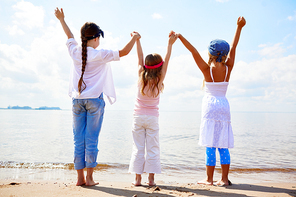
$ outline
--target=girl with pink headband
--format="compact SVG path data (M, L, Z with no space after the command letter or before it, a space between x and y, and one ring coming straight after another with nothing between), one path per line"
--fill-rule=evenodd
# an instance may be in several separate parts
M155 186L154 177L155 173L161 173L159 138L159 126L158 122L159 110L159 104L160 94L164 87L163 83L167 70L168 64L171 54L172 46L178 37L171 31L168 43L166 55L164 61L160 55L155 53L147 55L144 62L143 52L141 47L140 38L136 41L138 58L138 92L135 104L134 113L134 118L132 131L133 135L133 149L129 168L129 172L136 174L133 185L140 186L141 184L142 175L144 172L149 173L148 182L148 186ZM145 153L145 148L146 150L146 156Z

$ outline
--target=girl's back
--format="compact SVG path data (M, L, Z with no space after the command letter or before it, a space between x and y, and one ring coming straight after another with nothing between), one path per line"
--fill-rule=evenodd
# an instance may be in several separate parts
M229 69L227 66L228 65L224 65L220 63L218 64L214 64L214 66L210 67L209 68L204 74L206 83L207 82L213 82L214 79L214 82L228 82L230 78L230 74ZM211 72L212 72L212 76L211 77ZM212 68L212 71L211 70Z
M159 116L159 104L160 94L159 94L155 97L152 95L156 95L154 90L154 94L152 94L151 90L150 92L148 87L147 87L144 89L145 95L142 94L140 88L141 90L141 85L139 82L138 87L138 91L136 101L135 103L134 114L141 115L148 115Z
M112 72L110 67L107 63L112 61L116 61L120 60L119 51L103 50L104 49L98 50L91 47L87 47L87 65L84 70L83 76L83 80L86 85L84 90L81 92L79 92L78 83L81 77L82 73L82 62L81 64L82 57L81 55L82 49L77 43L74 38L70 38L67 42L68 50L70 55L73 60L74 66L72 72L69 91L70 96L76 98L95 98L99 96L103 91L109 99L113 98L114 102L116 97L114 88L105 88L106 84L113 84Z

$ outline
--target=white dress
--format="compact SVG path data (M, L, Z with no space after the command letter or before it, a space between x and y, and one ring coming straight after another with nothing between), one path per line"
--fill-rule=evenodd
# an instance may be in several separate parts
M204 97L202 101L202 113L201 120L199 141L199 145L207 147L226 148L234 148L234 141L231 123L230 109L228 101L225 96L227 91L228 83L226 79L228 72L228 68L226 65L226 73L225 77L224 82L214 82L214 80L211 67L210 72L213 82L205 82L205 93Z

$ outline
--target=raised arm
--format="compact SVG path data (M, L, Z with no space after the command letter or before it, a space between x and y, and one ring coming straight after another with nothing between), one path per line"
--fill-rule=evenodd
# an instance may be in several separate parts
M121 57L125 56L130 52L134 45L137 40L141 38L140 34L136 32L134 32L131 34L132 36L131 40L127 43L127 45L121 50L119 50L119 56Z
M245 17L239 17L237 21L237 26L236 31L234 36L233 41L230 47L230 50L228 58L226 62L226 65L230 67L229 68L231 71L233 67L234 66L236 50L237 45L239 41L240 36L242 28L245 26L246 22L247 21L243 18Z
M167 70L170 57L171 56L172 46L174 44L178 37L177 36L175 33L170 33L169 36L168 44L167 48L167 52L165 56L163 65L162 66L162 73L160 83L161 81L160 85L162 83L165 77Z
M64 19L65 18L64 13L62 7L59 11L59 8L56 8L55 11L55 15L60 22L65 33L69 40L69 38L74 38L74 37L71 31L66 23Z
M139 38L136 42L137 47L138 61L138 75L140 76L141 73L144 69L144 58L142 49L140 41L140 40Z
M190 45L192 44L180 34L178 34L178 37L185 47L191 52L194 59L196 63L200 70L204 73L209 67L207 63L203 60L199 53L193 45Z

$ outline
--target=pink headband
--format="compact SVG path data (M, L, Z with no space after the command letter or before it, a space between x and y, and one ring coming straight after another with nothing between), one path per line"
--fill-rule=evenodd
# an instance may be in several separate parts
M149 66L145 65L145 68L150 69L154 69L159 67L162 66L163 62L164 61L161 62L158 64L151 66Z

